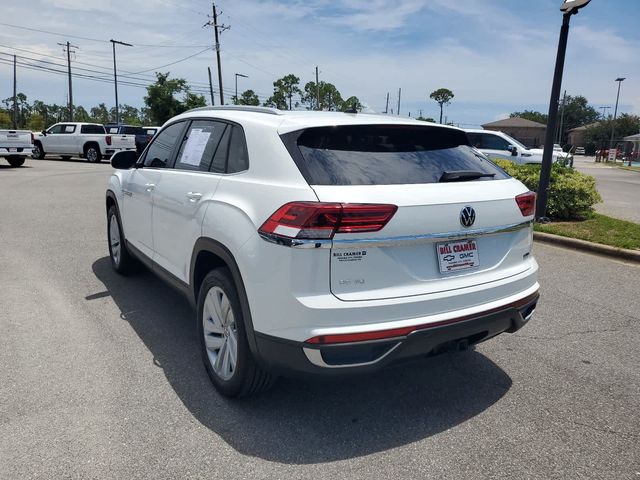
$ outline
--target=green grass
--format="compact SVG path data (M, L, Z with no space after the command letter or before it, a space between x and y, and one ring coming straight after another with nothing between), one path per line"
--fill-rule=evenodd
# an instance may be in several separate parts
M554 222L547 224L535 224L534 228L536 231L580 239L588 241L612 246L620 248L640 250L640 224L613 218L603 215L594 213L587 219L580 221L570 221Z

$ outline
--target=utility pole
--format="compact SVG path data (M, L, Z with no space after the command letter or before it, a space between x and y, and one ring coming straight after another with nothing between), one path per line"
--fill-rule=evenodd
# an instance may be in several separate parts
M609 153L614 148L615 132L615 126L617 118L617 113L619 101L621 84L626 78L620 77L614 81L618 82L618 86L616 102L614 111L614 115L612 123L612 127L611 136L609 147ZM614 156L613 160L615 164L617 156L617 150ZM611 156L611 153L608 154Z
M609 106L604 106L600 107L597 107L603 111L602 115L602 119L605 120L606 118L606 110L612 108Z
M386 97L386 101L385 114L388 114L389 108L389 92L388 92Z
M209 87L210 91L211 101L212 106L215 106L215 101L212 83L212 80L210 67L207 67L208 73Z
M422 118L423 118L422 115L423 110L421 108L419 111L419 117Z
M565 90L563 95L562 106L561 116L559 126L557 138L557 143L560 144L562 143L562 134L564 118L566 103L566 90Z
M401 97L401 88L399 88L398 97L398 102L397 115L400 115L400 111Z
M66 43L56 43L63 47L63 51L67 52L68 68L68 111L68 121L73 122L73 108L72 85L71 62L70 54L76 52L69 49L72 48L78 48L80 47L71 44L68 40Z
M15 53L13 59L13 118L12 125L14 130L17 129L17 116L18 112L17 101L17 61Z
M116 56L116 50L115 45L117 44L125 46L129 46L132 47L133 45L124 42L118 41L111 39L110 42L112 43L113 51L114 78L115 92L115 98L116 120L116 124L120 124L119 109L118 91L117 84L117 79Z
M220 101L221 105L224 105L224 98L223 89L222 74L220 52L219 34L231 27L223 25L218 25L218 16L215 3L212 3L213 18L213 22L210 21L205 24L205 26L212 26L214 29L215 47L217 60L218 76L220 95Z
M315 67L316 85L317 107L317 110L320 110L320 92L319 79L318 66Z

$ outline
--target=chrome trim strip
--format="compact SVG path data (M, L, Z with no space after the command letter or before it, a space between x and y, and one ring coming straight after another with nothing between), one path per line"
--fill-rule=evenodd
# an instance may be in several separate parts
M314 349L303 347L303 351L310 362L317 366L325 368L345 368L366 366L376 364L390 354L400 346L401 342L399 342L382 355L376 359L369 362L351 364L331 365L327 364L323 359L320 349Z
M319 248L327 248L342 249L366 247L377 247L407 245L412 245L431 242L434 240L450 240L472 238L488 235L492 235L520 230L528 227L533 224L533 220L529 220L524 222L494 227L452 232L426 234L405 236L356 239L341 239L307 240L287 238L260 233L260 236L265 240L273 243L295 248L304 248L308 249Z

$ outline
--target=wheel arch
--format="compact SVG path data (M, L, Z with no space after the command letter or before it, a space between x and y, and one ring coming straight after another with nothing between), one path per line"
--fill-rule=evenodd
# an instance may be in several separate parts
M197 307L199 289L206 274L213 269L223 267L227 268L231 274L237 290L247 333L247 340L250 348L256 359L259 359L258 351L249 304L243 280L237 263L231 252L222 244L210 238L202 237L196 241L191 258L189 282L192 298L190 299Z

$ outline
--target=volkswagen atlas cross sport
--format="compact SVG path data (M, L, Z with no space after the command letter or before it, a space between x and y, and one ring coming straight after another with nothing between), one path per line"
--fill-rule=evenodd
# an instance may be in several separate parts
M192 110L168 121L137 160L134 152L116 153L106 196L109 252L114 270L125 275L141 262L184 292L196 308L199 341L206 370L216 388L226 396L250 395L268 387L277 374L344 374L369 372L397 361L472 345L505 332L515 332L530 319L538 301L537 264L532 255L532 223L536 196L470 146L464 130L389 116L330 112L288 112L256 107L211 107Z

